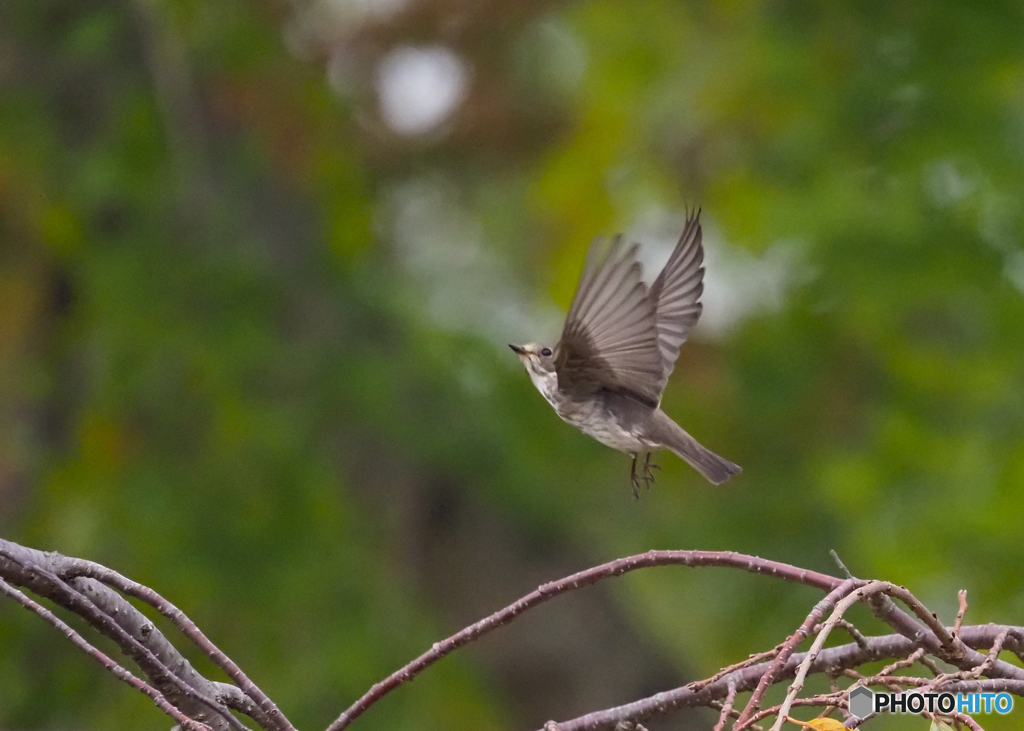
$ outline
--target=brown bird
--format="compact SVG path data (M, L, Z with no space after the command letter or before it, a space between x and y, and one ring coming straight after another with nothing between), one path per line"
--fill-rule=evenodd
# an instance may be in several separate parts
M667 447L715 484L721 484L742 468L708 450L660 409L661 396L683 343L701 314L704 270L701 226L698 211L688 217L682 234L663 270L649 288L641 281L641 264L636 260L637 244L626 247L620 235L606 248L599 239L591 247L559 341L554 349L539 344L511 345L526 368L534 385L565 421L608 446L632 455L631 484L635 496L642 482L647 487L654 481L650 453Z

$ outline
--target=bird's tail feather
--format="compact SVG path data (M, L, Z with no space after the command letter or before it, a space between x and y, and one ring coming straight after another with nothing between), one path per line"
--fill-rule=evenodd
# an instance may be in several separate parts
M741 472L742 468L707 449L659 409L659 416L656 420L659 440L669 449L697 470L707 479L716 485L721 484L737 473Z

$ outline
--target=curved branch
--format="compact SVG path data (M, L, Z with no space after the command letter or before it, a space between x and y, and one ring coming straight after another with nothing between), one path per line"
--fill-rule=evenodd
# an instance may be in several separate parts
M729 552L685 551L652 551L597 566L543 585L517 601L444 640L373 687L328 727L328 731L340 731L394 688L410 680L449 653L514 620L517 616L559 595L643 568L666 565L731 567L828 591L793 634L773 649L726 667L708 678L625 705L592 713L561 723L549 722L544 728L575 731L630 725L683 707L704 706L719 708L719 728L731 717L737 731L773 714L783 717L790 707L819 704L842 705L843 692L834 678L849 674L861 684L879 684L894 690L924 686L964 692L1002 690L1024 696L1024 670L997 658L1002 649L1024 655L1024 628L998 625L962 626L962 614L950 630L906 589L881 580L843 579L752 556ZM248 715L268 731L295 731L273 703L179 609L152 590L95 563L30 549L0 539L0 591L38 614L115 675L150 696L158 706L190 731L237 729L245 729L228 709ZM146 602L167 617L239 685L211 681L196 672L159 630L119 592ZM93 627L110 638L144 671L152 686L118 665L59 619L10 584L26 587L83 617ZM846 608L861 600L898 633L868 638L842 618ZM812 673L824 673L832 679L832 693L811 698L798 698L803 678ZM782 705L762 712L758 707L768 687L797 676ZM829 630L842 625L855 642L823 650ZM933 671L934 679L891 675L891 671L919 663ZM867 662L894 659L880 675L866 677L853 670ZM818 637L808 653L794 652L812 631ZM754 691L742 712L733 709L737 695ZM933 657L960 668L960 672L941 672ZM890 597L903 601L911 612L900 609ZM831 609L831 619L818 624Z
M517 601L440 642L411 662L372 687L329 726L327 731L341 731L390 691L414 678L425 669L453 651L514 620L519 614L563 593L594 584L604 579L622 575L638 569L656 566L677 565L693 567L719 566L737 568L829 591L844 583L841 579L787 564L734 552L653 550L648 552L610 562L543 585Z
M971 648L969 643L959 635L946 628L905 588L893 586L893 590L874 595L875 599L867 602L876 616L929 653L963 670L972 670L986 661L985 656ZM995 660L986 672L987 676L1012 678L1024 680L1024 670L1005 661ZM904 596L913 601L907 603L919 616L923 614L929 618L929 627L925 626L896 606L889 594L905 602ZM942 628L943 636L951 638L951 642L940 638L930 627ZM1013 650L1019 653L1022 649L1019 640L1015 640Z
M208 731L208 727L184 715L166 700L160 692L131 673L88 642L77 632L51 612L0 578L0 592L5 594L55 627L77 647L94 659L118 678L151 698L158 707L174 719L181 726L190 731Z
M753 690L771 667L771 661L742 668L709 684L699 681L637 701L552 724L559 731L601 731L615 728L617 724L636 723L683 708L712 705L716 701L723 701L728 696L730 684L734 684L739 693ZM854 642L821 650L809 665L809 674L834 675L870 662L908 658L917 648L911 640L899 634L866 637L863 646ZM952 692L1008 692L1024 697L1024 681L1007 678L966 680L943 684L942 690ZM990 647L1001 631L1020 632L1021 628L996 625L963 626L960 635L966 644L976 647ZM777 670L776 683L794 678L801 664L806 660L808 653L795 653ZM759 713L751 716L752 722L764 716ZM801 699L796 699L792 705L802 705Z
M739 693L754 690L773 665L769 661L742 669L696 690L697 683L660 693L642 700L589 714L554 724L561 731L595 731L615 728L617 723L638 722L682 708L704 706L727 697L730 682L734 683ZM864 647L854 643L823 649L810 666L810 672L832 674L870 662L907 657L915 648L908 639L897 634L867 638ZM777 671L775 682L792 679L807 653L795 653Z
M96 579L128 596L134 597L148 604L165 616L215 664L219 667L237 684L238 688L262 710L266 723L260 723L279 731L295 731L293 726L276 705L230 658L213 643L185 613L154 590L131 580L104 566L87 560L62 556L62 568L59 573L65 578L80 576ZM237 705L227 704L254 718L254 714L243 710L240 706L252 707L238 698Z
M163 697L189 717L217 729L233 728L240 731L246 729L220 699L217 686L197 672L146 617L120 595L93 579L80 577L65 581L52 570L65 557L55 553L46 553L3 541L0 545L0 575L8 581L28 588L81 616L95 629L113 640L125 654L139 666Z
M795 649L821 620L825 612L832 610L840 600L844 600L848 595L864 586L867 582L853 578L845 580L820 601L815 606L798 629L787 640L782 649L760 679L754 692L741 713L734 727L743 728L754 714L759 710L760 702L768 688L777 681L781 669L789 659Z
M699 681L631 703L591 713L551 725L559 731L596 731L615 728L617 724L635 723L687 707L710 706L725 699L733 682L739 693L753 690L774 664L769 661L742 668L728 675L716 677L712 682ZM910 658L918 649L914 642L900 633L882 636L865 637L863 643L854 642L821 650L809 665L808 673L832 676L870 662ZM1024 697L1024 681L1006 678L954 682L942 685L942 689L952 692L1009 692ZM964 626L959 635L968 646L975 648L990 648L1001 633L1007 630L1010 637L1021 632L1022 628L991 625ZM791 656L778 671L773 682L778 683L794 678L799 668L807 660L808 653L798 653ZM750 723L765 717L759 712L751 716ZM796 699L792 705L801 705L801 699Z

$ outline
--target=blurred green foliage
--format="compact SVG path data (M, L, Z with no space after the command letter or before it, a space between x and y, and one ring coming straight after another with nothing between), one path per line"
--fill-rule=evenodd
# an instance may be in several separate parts
M8 0L0 6L0 531L15 541L97 560L157 589L188 612L304 728L321 728L372 683L437 640L547 580L594 563L655 547L739 550L831 572L830 547L859 575L904 583L951 621L957 588L969 590L971 622L1024 623L1024 246L1024 12L1017 4L732 2L395 3ZM432 670L368 712L359 728L521 728L630 700L714 670L777 643L801 621L816 593L730 572L663 570L637 573L552 607ZM709 293L730 266L783 262L782 295L717 330L705 327L682 351L664 406L709 447L744 466L743 476L717 490L669 456L655 488L636 503L628 496L628 460L562 425L530 385L504 342L558 337L551 302L565 309L589 239L698 202L704 209L710 245ZM168 720L11 603L0 603L0 728L168 728ZM438 128L406 137L389 129L377 104L381 60L401 45L450 47L470 70L465 96ZM682 713L663 728L695 728L709 719ZM924 728L922 719L882 719L877 728ZM986 728L1012 728L1013 717L986 720Z

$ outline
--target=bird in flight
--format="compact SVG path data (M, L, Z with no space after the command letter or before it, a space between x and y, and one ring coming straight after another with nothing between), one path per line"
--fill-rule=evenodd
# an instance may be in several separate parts
M653 482L651 453L666 448L678 455L714 484L721 484L742 469L704 447L660 409L661 397L682 345L701 314L704 270L701 226L698 211L688 216L681 236L665 266L649 288L642 282L637 243L626 247L620 234L606 248L599 239L591 247L558 343L553 349L539 344L511 345L525 367L532 382L562 419L602 443L632 456L631 479L633 494Z

